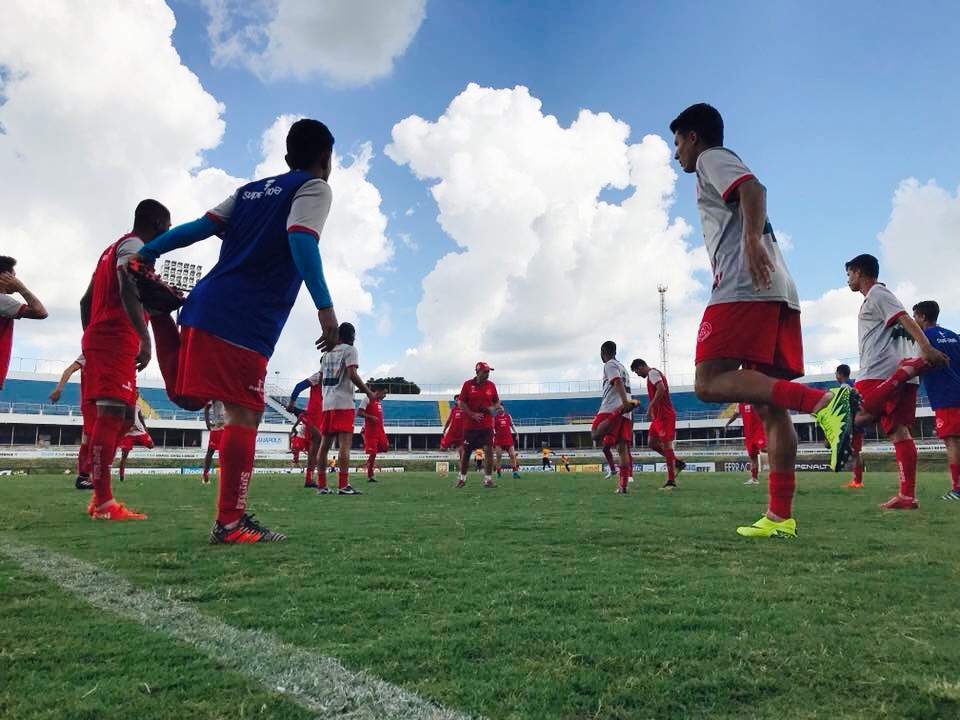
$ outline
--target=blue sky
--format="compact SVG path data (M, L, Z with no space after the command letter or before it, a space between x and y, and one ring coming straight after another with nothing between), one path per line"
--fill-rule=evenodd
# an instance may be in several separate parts
M787 259L803 298L813 303L812 321L830 312L828 293L843 286L843 260L866 250L887 259L877 235L890 227L894 193L904 179L934 180L945 196L935 200L946 217L954 217L960 175L957 145L949 124L960 110L956 84L956 27L960 26L960 5L926 2L904 6L863 2L697 3L544 3L429 1L423 20L386 75L358 83L340 80L321 70L306 77L261 78L241 62L213 62L215 41L208 31L212 6L236 12L233 0L171 0L176 26L171 40L183 66L196 75L204 91L224 105L222 141L202 151L202 164L244 179L262 159L261 136L284 113L323 119L336 135L338 153L347 158L369 143L374 154L364 179L379 190L391 260L367 269L364 282L373 300L374 312L357 312L364 368L414 373L416 367L398 361L407 349L419 347L420 358L445 339L425 332L415 313L424 296L423 281L445 254L464 250L438 223L438 204L429 189L439 178L420 178L385 152L396 124L414 114L433 124L470 83L504 90L522 84L565 129L585 110L608 114L630 126L629 145L652 133L673 144L666 127L678 111L692 102L709 101L720 109L726 121L726 145L736 150L768 188L768 211L775 227L793 241ZM591 328L568 327L566 335L590 334L588 343L570 348L579 358L567 366L545 361L548 369L527 368L508 377L517 381L569 378L597 367ZM671 328L671 347L678 347L677 373L690 369L683 339L706 297L704 289L688 289L677 298L678 325ZM684 239L691 252L701 244L691 176L676 178L668 213L693 227ZM609 322L611 336L645 337L635 350L654 356L656 331L647 312L635 327L614 317ZM928 284L920 262L892 271L891 283L954 298L951 288ZM808 342L807 361L852 357L857 349L853 342ZM921 238L903 237L902 223L889 234L889 243L919 241L928 249L959 242L920 227ZM624 242L621 257L639 273L657 273ZM634 192L631 187L603 189L598 198L615 205ZM445 381L437 363L426 364L427 382ZM924 215L923 198L909 196L906 211ZM487 357L496 344L481 340L469 352ZM15 354L51 353L19 340ZM389 307L389 329L378 328L378 308ZM655 292L630 301L655 310ZM464 376L466 360L458 357L449 379ZM688 274L704 282L704 270L692 259ZM278 364L283 374L300 372L301 363ZM331 180L337 204L342 202L335 175ZM509 313L520 317L528 308L511 305ZM945 303L945 319L960 317ZM15 59L0 63L16 70Z

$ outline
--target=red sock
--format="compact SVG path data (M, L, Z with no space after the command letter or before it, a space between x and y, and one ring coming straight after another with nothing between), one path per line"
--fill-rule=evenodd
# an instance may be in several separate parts
M368 455L367 466L367 473L368 479L373 478L375 473L375 454Z
M313 482L313 476L316 466L308 465L306 469L305 479L305 483L309 483Z
M911 437L894 443L895 452L900 474L900 494L906 497L915 498L917 461L918 456L915 442Z
M662 454L663 454L666 460L667 468L667 476L668 482L674 482L676 477L675 462L675 452L671 449L664 449Z
M246 506L246 500L253 468L257 429L228 424L224 428L220 449L220 474L218 498L218 511L217 520L225 525L238 521L244 513Z
M950 474L952 483L952 489L960 491L960 464L949 464L949 470Z
M862 484L863 474L863 465L858 463L854 466L853 471L853 481L859 484Z
M341 468L338 473L338 488L343 489L349 485L349 477L348 479L349 472L349 468Z
M121 417L110 415L98 415L95 421L90 442L90 452L91 480L94 486L93 500L94 506L99 506L113 499L110 477L110 469L115 456L119 437L127 426L126 421Z
M77 469L78 475L82 475L89 476L91 469L89 441L81 444L78 452L77 465Z
M512 467L513 472L518 472L519 470L519 466L517 461L513 462Z
M773 385L770 402L776 406L809 414L827 392L803 384L784 380L778 380Z
M792 503L796 487L795 472L782 472L770 471L768 478L769 512L782 518L787 519L792 517Z
M758 460L751 459L751 477L754 481L758 481L759 464Z

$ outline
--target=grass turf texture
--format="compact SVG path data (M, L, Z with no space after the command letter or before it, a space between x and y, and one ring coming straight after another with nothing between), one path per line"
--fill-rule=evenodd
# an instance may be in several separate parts
M35 475L0 479L0 497L7 516L2 535L95 563L144 588L161 591L237 627L263 630L285 642L328 655L459 710L495 718L960 718L960 611L955 598L960 569L954 542L960 506L935 500L947 489L944 472L920 477L920 512L881 512L876 505L896 491L893 473L868 473L864 491L842 489L847 475L802 474L796 505L799 540L740 539L733 530L758 518L765 504L765 488L743 487L743 474L683 474L678 492L659 493L660 475L638 475L628 496L614 496L613 483L592 475L530 475L484 491L475 472L463 491L432 474L406 473L367 487L360 497L315 496L294 476L255 476L249 506L267 526L289 534L287 544L241 547L206 546L216 490L193 479L133 476L115 488L121 500L151 515L147 522L93 523L83 512L89 495L72 489L72 477ZM0 556L0 715L12 717L220 717L243 704L245 717L305 717L303 710L179 643L94 610Z

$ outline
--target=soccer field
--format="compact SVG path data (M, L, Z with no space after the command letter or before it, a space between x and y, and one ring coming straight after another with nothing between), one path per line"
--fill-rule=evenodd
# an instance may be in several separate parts
M798 540L754 540L737 537L734 526L755 521L765 506L765 488L744 487L742 474L681 475L678 492L658 492L660 475L639 475L628 496L613 495L614 483L592 475L530 475L485 491L474 473L463 491L430 473L406 473L363 488L360 497L318 496L290 476L256 476L249 506L270 527L290 535L285 545L207 546L216 490L188 478L133 476L115 488L121 499L151 516L147 522L95 523L83 513L88 496L72 489L72 476L33 476L0 478L0 499L9 516L0 534L0 718L351 718L484 716L491 718L960 718L960 612L956 542L959 506L936 500L948 485L944 473L926 473L919 481L920 512L881 512L876 505L896 491L894 473L867 473L864 491L842 489L846 475L808 474L798 477Z

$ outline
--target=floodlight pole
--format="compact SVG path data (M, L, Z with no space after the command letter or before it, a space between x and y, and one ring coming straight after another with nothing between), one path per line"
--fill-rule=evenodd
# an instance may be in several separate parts
M668 352L667 348L668 342L668 338L666 326L666 312L665 295L667 290L667 286L662 284L658 284L657 289L660 296L660 369L666 374L668 373L667 362Z

